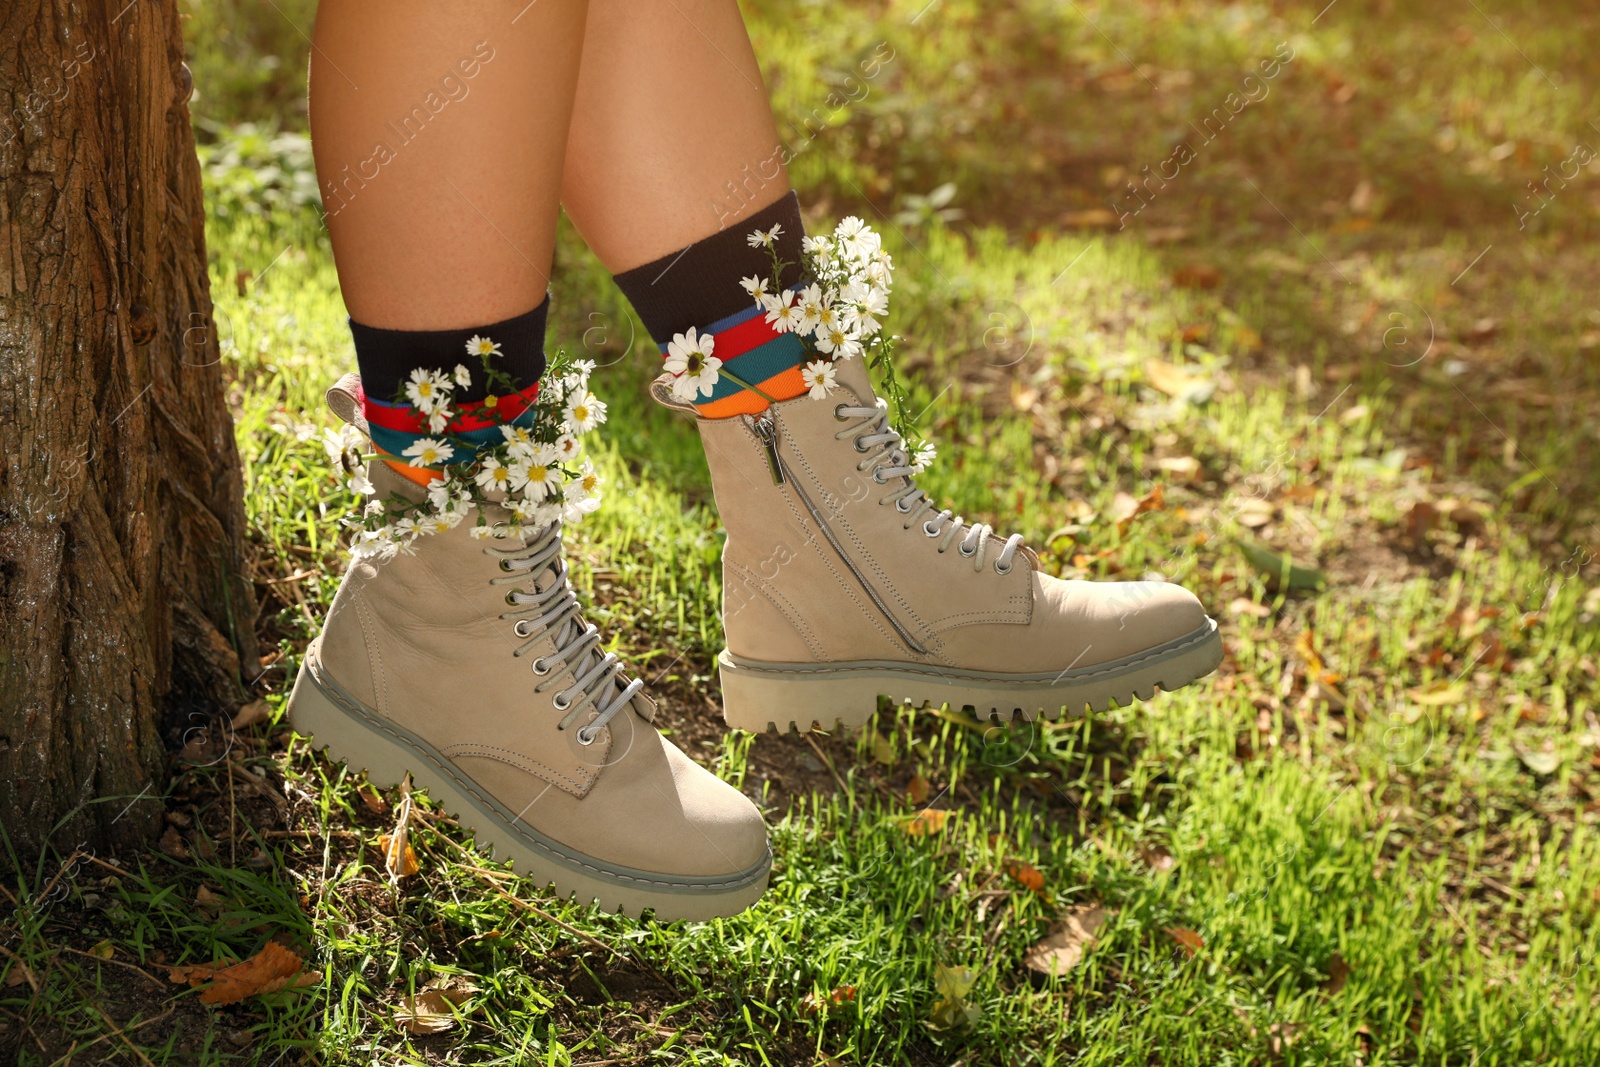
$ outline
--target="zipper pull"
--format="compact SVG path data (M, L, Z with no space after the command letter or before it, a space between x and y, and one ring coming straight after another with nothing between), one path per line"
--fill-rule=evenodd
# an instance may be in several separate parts
M777 433L775 425L769 413L764 412L753 419L752 426L764 447L769 468L775 485L782 485L785 481L783 465L777 449Z

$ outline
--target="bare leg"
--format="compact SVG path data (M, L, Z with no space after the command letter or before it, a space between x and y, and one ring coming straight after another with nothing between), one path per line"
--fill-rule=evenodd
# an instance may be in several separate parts
M661 257L738 221L782 196L790 190L766 89L736 3L732 0L592 0L589 6L588 46L583 53L561 199L576 227L609 270L616 274Z
M309 76L314 152L343 295L353 318L368 325L408 330L464 327L507 319L539 304L548 285L562 173L587 16L585 0L495 0L470 4L440 4L424 0L323 0L318 11Z

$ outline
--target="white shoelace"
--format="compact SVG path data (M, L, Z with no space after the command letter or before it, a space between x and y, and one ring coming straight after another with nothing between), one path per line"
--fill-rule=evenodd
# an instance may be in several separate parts
M532 671L542 678L533 691L542 693L564 681L570 681L551 698L556 709L566 712L557 727L566 730L592 702L599 714L576 733L579 744L592 744L598 732L625 707L645 685L639 678L621 685L622 664L613 652L599 653L600 630L581 619L581 605L569 582L567 564L561 554L560 523L553 523L528 543L510 548L485 547L485 554L498 557L504 575L490 580L493 585L520 583L533 577L534 590L516 589L507 593L506 602L520 609L501 614L501 619L516 619L514 634L527 640L513 654L522 656L546 634L553 634L554 653L533 659ZM539 589L540 578L548 583Z
M854 436L855 449L865 455L856 469L864 474L870 467L874 483L885 485L893 478L904 478L907 482L880 500L879 505L893 503L897 511L906 517L903 528L908 530L920 519L925 536L942 539L938 551L944 553L965 528L966 532L957 549L962 556L974 558L974 571L982 571L987 543L996 534L988 524L969 524L949 509L938 509L924 491L910 481L917 471L911 464L902 439L888 424L887 404L880 398L873 407L838 404L834 415L841 421L853 418L865 420L837 433L836 440ZM1012 534L1006 540L994 564L995 572L1004 575L1011 570L1014 558L1024 539L1021 534Z

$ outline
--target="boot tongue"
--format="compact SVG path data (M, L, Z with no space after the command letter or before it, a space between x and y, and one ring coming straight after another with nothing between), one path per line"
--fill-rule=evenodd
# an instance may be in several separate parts
M861 357L834 362L836 383L856 396L862 406L872 407L876 402L876 397L865 362Z

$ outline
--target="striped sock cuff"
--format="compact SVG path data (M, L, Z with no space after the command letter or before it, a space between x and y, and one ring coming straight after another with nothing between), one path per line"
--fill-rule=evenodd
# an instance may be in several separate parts
M768 401L746 384L777 401L790 399L806 391L800 372L805 356L803 341L794 333L778 333L766 320L764 307L753 306L712 323L699 331L700 335L714 337L713 354L723 363L718 380L710 394L697 394L693 403L700 417L714 419L761 412L769 406ZM668 343L658 346L664 359L668 353Z

